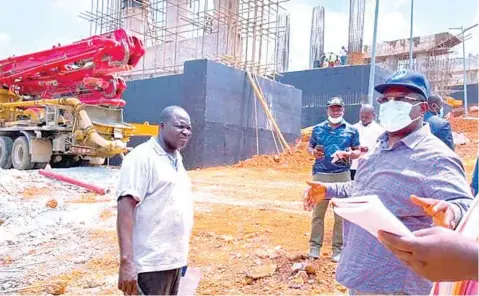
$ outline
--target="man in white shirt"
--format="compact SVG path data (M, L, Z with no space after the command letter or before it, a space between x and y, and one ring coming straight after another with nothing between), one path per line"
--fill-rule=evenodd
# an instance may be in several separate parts
M185 147L191 136L191 127L190 118L186 111L180 107L171 106L164 109L160 116L160 130L158 136L136 147L124 159L120 173L118 189L118 206L117 229L120 251L120 264L118 288L126 295L130 295L139 293L147 295L177 295L182 268L186 266L189 249L189 241L193 224L193 200L190 180L184 167L179 150Z
M358 131L361 145L361 152L365 153L373 147L377 140L379 136L385 132L381 125L375 122L375 111L373 106L368 104L362 104L360 111L360 121L353 125ZM358 165L358 159L353 159L351 167L351 180L355 180L354 179Z

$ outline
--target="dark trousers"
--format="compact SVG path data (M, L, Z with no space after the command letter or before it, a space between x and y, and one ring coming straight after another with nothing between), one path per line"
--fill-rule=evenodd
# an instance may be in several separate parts
M357 170L352 170L354 169L350 170L351 180L354 180L355 179L356 171Z
M151 272L141 273L138 274L138 285L140 294L145 295L176 295L178 294L180 278L181 278L181 268L177 269L162 271Z

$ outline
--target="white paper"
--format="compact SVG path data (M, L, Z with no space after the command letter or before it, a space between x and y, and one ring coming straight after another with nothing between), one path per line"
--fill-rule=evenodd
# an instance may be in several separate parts
M388 210L380 200L377 195L369 195L367 196L353 197L341 199L342 198L333 198L332 202L334 206L334 212L343 218L363 228L376 237L379 230L385 231L400 236L414 236L412 232L393 214Z

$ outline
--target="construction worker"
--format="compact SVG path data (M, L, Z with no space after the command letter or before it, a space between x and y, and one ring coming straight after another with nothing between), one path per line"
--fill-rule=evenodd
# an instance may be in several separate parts
M452 133L451 125L447 120L443 118L444 103L442 97L435 95L431 95L428 99L428 110L424 116L424 120L430 125L431 132L453 150L455 149Z
M369 104L363 104L360 109L360 121L353 125L357 129L359 133L361 146L360 150L362 155L368 152L373 147L377 140L379 136L383 134L384 130L375 120L375 111L373 106ZM354 159L356 160L352 160L351 171L351 180L355 180L354 179L358 165L358 159Z
M342 46L340 53L340 64L344 66L345 65L347 64L347 53L348 53L344 46Z
M118 186L118 209L117 228L120 251L120 263L118 288L128 295L139 293L147 295L176 295L178 291L181 271L186 266L189 248L189 241L193 224L193 203L191 187L191 183L183 164L179 150L185 147L191 136L191 128L190 117L184 109L176 106L171 106L164 109L160 116L160 128L159 135L136 147L125 157L121 168Z
M383 95L377 100L380 105L379 119L386 133L379 137L377 144L359 163L354 182L340 183L310 182L304 193L304 206L307 211L317 203L334 198L352 198L361 196L376 195L388 209L412 232L431 227L432 219L423 209L421 200L410 196L425 196L435 201L427 206L428 213L441 218L441 224L454 229L470 206L472 197L462 163L457 154L450 149L430 132L429 126L425 124L423 118L428 109L429 83L423 74L408 70L401 70L390 76L385 83L376 86L375 90ZM425 295L431 291L432 283L416 274L403 264L373 236L369 232L357 225L344 221L345 246L336 272L336 280L349 289L349 295L372 294L404 294Z
M315 156L316 160L313 166L313 180L325 182L345 182L350 180L350 160L358 158L360 154L359 146L360 146L359 134L356 128L355 128L343 119L344 111L344 103L342 99L338 97L333 97L328 101L327 106L328 119L313 128L311 137L309 141L308 152ZM310 241L310 248L309 257L314 259L319 258L324 236L324 219L329 202L325 201L318 204L315 208L313 212ZM335 221L333 230L332 247L333 251L331 260L334 262L339 262L343 242L342 221L341 217L334 215Z

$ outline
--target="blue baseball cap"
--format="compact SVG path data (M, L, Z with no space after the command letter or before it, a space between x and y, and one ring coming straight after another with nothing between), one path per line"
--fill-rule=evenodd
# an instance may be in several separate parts
M426 101L430 94L430 86L428 81L424 75L416 71L404 69L396 72L389 77L387 79L385 83L375 86L376 91L382 94L386 91L387 88L395 86L400 86L408 88L423 95Z

